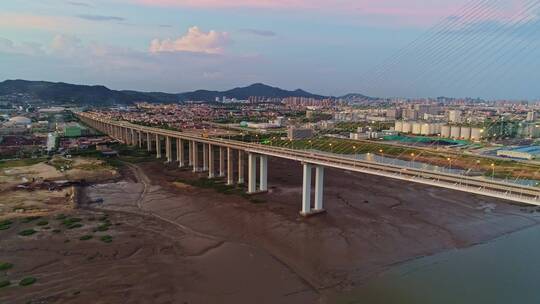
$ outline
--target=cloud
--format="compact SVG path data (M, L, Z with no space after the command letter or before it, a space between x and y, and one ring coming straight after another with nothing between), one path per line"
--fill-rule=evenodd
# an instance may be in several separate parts
M78 15L77 17L85 20L96 21L125 21L125 18L114 16L94 15L88 15L82 14L84 15Z
M245 29L241 29L240 32L254 35L266 37L272 37L278 35L274 32L269 30L265 30L251 29L247 28Z
M36 55L43 53L42 46L36 43L16 43L8 39L2 38L0 36L0 53L12 54L21 55L27 55L31 56Z
M67 55L71 56L76 54L80 52L83 47L82 42L79 38L74 36L61 34L62 35L56 35L53 39L48 49L53 53Z
M224 49L230 42L230 38L228 32L219 32L212 30L208 32L201 31L197 26L194 26L189 28L187 33L183 36L176 39L163 39L165 40L154 39L151 43L150 52L154 53L167 52L191 52L195 53L218 54L223 53Z
M89 4L84 2L72 1L67 1L67 4L74 6L85 7L93 7Z

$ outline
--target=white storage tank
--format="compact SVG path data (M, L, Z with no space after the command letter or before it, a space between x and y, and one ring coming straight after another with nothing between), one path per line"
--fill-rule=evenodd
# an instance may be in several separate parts
M395 131L399 132L403 132L403 121L396 121L395 124Z
M416 122L412 124L412 133L415 135L420 135L421 133L422 124L417 122Z
M412 129L412 124L409 122L403 122L403 128L402 132L405 133L411 133Z
M483 135L483 129L479 128L472 128L471 131L471 135L470 139L473 140L478 140L482 139Z
M446 138L450 138L451 132L451 127L447 125L443 125L442 127L441 125L441 137Z
M451 128L451 132L450 137L454 139L456 139L460 138L461 134L461 127L459 126L452 126Z
M421 133L421 135L430 135L434 133L431 133L432 129L432 124L427 123L423 123L425 124L422 124Z
M471 128L469 127L461 127L460 137L463 139L468 140L472 139L471 138Z

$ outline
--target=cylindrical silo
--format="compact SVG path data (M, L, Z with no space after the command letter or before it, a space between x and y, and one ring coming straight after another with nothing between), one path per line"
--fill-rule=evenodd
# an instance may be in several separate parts
M418 135L422 134L421 133L422 124L417 122L414 122L412 125L412 134Z
M421 133L421 135L430 135L432 134L430 129L431 125L432 124L427 123L423 123L425 124L422 124Z
M451 132L451 127L447 125L443 125L442 127L441 125L441 137L446 138L450 138Z
M471 138L471 128L469 127L461 127L460 136L460 138L467 140L470 140Z
M471 131L471 140L480 140L482 137L482 133L483 133L481 128L472 128Z
M459 126L452 126L451 128L451 132L450 137L456 139L460 138L461 132L461 127Z
M395 124L395 131L399 132L403 132L403 121L396 121Z
M409 122L403 122L403 131L401 132L406 133L411 133L412 129L412 124Z

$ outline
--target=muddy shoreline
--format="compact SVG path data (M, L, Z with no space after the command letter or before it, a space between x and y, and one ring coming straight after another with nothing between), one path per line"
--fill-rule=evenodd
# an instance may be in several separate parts
M0 302L16 303L39 299L47 303L73 303L93 299L93 303L254 303L333 303L334 295L354 289L390 267L420 257L489 241L506 234L537 225L540 219L532 209L511 205L499 200L354 173L328 170L326 178L325 203L328 214L306 219L299 216L300 205L301 167L293 162L270 159L269 192L258 196L255 204L250 198L235 193L221 193L215 189L190 186L176 181L196 180L203 176L156 162L130 165L122 170L122 179L112 183L95 184L81 189L77 196L82 208L73 211L78 216L94 217L105 214L119 224L110 231L115 241L107 244L94 240L78 243L77 236L86 232L64 232L74 235L69 243L64 243L66 236L42 233L31 240L22 238L12 229L0 242L0 260L11 259L15 252L25 252L16 258L20 273L24 274L37 269L38 282L21 294L21 289L10 287L0 291ZM102 265L82 260L93 254L109 257ZM65 269L66 264L83 272L84 276ZM87 202L103 198L103 204L87 206ZM62 276L65 280L45 280ZM55 260L48 264L41 259ZM88 229L96 226L88 222ZM103 252L114 252L111 257Z

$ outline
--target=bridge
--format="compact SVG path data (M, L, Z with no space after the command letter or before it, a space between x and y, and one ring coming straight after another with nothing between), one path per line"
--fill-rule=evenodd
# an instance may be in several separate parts
M202 135L137 125L128 122L111 120L94 113L77 113L76 115L86 124L128 145L144 147L150 152L155 151L157 159L164 157L168 163L177 162L180 168L189 167L195 172L208 172L208 178L226 178L227 185L242 184L246 182L244 162L247 154L247 194L263 193L268 191L268 156L296 161L303 165L303 178L301 215L308 216L324 212L324 168L332 168L384 177L470 193L522 203L540 206L540 189L533 187L449 173L445 173L362 160L351 159L346 157L311 151L296 150L282 147L276 147L222 138L203 137ZM314 198L312 203L312 175L315 170ZM235 165L238 169L235 176Z

